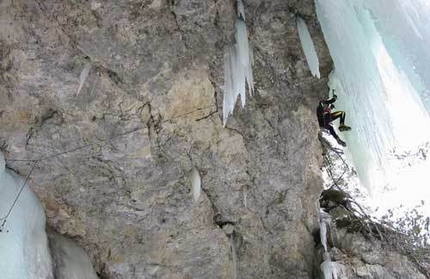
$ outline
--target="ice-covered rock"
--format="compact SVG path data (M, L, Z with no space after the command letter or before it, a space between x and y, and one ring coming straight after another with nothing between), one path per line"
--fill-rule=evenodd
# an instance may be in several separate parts
M0 270L1 278L8 279L53 279L52 262L48 246L48 240L45 231L45 214L36 196L25 183L26 182L24 178L4 168L4 157L0 154L0 213L1 223L5 222L0 233Z

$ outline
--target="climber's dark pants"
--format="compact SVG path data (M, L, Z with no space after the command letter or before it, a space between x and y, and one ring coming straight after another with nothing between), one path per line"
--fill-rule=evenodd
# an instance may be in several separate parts
M339 118L340 118L340 124L343 125L345 120L345 115L346 115L344 111L336 111L336 112L324 115L324 124L322 127L328 130L332 136L336 139L338 139L339 138L334 129L332 125L330 125L331 122Z
M325 123L327 127L328 126L330 122L331 122L339 118L340 118L340 124L343 125L345 121L345 119L346 113L343 111L337 111L333 113L331 113L326 115L325 119Z
M330 133L336 140L339 139L339 138L331 124L331 122L339 118L340 118L340 124L343 125L344 125L345 117L346 115L344 111L336 111L336 112L328 114L324 114L322 117L318 118L319 123L320 127L327 129Z
M326 126L322 128L324 128L328 130L329 130L330 134L337 140L339 138L334 129L332 125L326 125Z

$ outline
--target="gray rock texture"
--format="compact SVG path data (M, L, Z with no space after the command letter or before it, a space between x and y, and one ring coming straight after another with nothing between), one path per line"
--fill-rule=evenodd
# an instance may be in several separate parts
M316 19L313 1L255 0L244 1L249 37L254 49L254 75L256 91L243 110L237 109L224 128L221 123L223 50L234 38L235 2L231 0L161 0L101 1L5 0L0 2L0 141L7 154L7 165L22 174L28 174L33 160L40 160L31 180L31 186L45 206L49 225L78 242L88 253L100 278L168 278L173 279L202 278L232 278L234 265L229 238L233 239L237 257L236 271L239 278L312 278L314 247L313 233L317 230L317 200L322 188L320 172L320 153L314 109L318 99L326 94L326 83L331 61ZM311 77L300 45L295 22L296 13L307 21L319 55L322 80ZM190 176L192 169L197 167L202 180L202 193L197 203L192 198ZM82 72L89 63L91 67L87 79ZM77 93L83 79L82 89Z
M375 239L370 240L359 233L348 233L346 229L336 230L335 243L336 246L330 249L331 259L346 266L346 274L341 278L356 279L362 278L365 279L426 279L427 277L422 274L414 262L410 259L391 248ZM322 254L323 250L321 247L317 253ZM319 278L323 278L320 274Z
M329 223L327 237L328 249L331 260L345 266L345 270L340 278L357 279L424 279L428 278L423 274L427 272L424 265L419 266L417 256L420 254L408 254L398 249L388 238L395 236L383 230L383 226L379 225L379 233L375 228L375 224L369 223L367 219L363 217L359 217L354 211L341 205L333 206L336 202L334 193L343 193L332 189L331 194L324 194L323 198L331 196L331 203L323 203L330 206L331 210L326 209L330 214L332 219L328 221ZM317 249L315 263L315 274L316 278L324 278L320 270L319 265L323 260L324 254L324 249L320 243ZM369 230L362 229L364 225L375 230L375 236L369 234Z

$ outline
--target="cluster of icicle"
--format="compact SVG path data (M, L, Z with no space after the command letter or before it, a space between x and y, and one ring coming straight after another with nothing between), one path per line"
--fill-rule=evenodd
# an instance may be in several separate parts
M335 279L346 278L341 276L345 274L345 266L336 262L332 262L327 246L327 229L330 225L331 218L329 214L325 212L321 209L320 212L320 236L322 245L324 249L323 257L323 261L320 267L325 279Z
M252 70L253 58L252 49L248 41L248 37L247 28L245 22L244 6L242 0L237 0L237 17L235 24L236 33L235 34L235 45L227 47L225 55L224 68L224 87L223 110L223 124L225 126L228 116L232 114L239 95L240 95L242 107L244 107L246 98L246 83L250 96L254 91Z
M317 77L318 79L320 78L319 63L318 57L316 52L315 47L307 26L305 22L301 17L297 16L296 20L297 22L297 27L299 36L304 53L310 70L313 76Z

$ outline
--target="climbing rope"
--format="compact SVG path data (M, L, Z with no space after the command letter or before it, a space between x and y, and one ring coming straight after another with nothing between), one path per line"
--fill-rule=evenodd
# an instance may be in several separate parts
M342 156L343 152L342 151L335 148L323 137L321 131L318 135L318 139L320 140L323 150L323 159L326 167L325 168L329 177L330 177L333 182L332 188L334 186L335 186L340 189L340 187L338 183L349 169L348 165ZM333 164L330 159L330 152L334 153L342 162L344 168L342 174L336 179L334 178L333 169Z
M4 217L0 218L0 222L1 220L2 222L0 226L0 232L2 232L6 223L7 219L11 213L17 202L20 196L30 177L35 168L39 161L35 161L30 171L19 190L10 207L7 213Z
M150 128L148 127L142 127L113 136L108 138L96 140L87 144L74 148L37 159L5 159L6 161L15 162L33 162L32 167L23 184L15 197L13 202L9 208L8 213L4 217L0 218L0 233L3 232L6 222L17 202L23 190L30 178L38 163L50 159L81 150L95 145L101 143L109 141L113 139L121 137L132 134L136 132L145 130ZM216 105L212 105L205 107L196 109L185 113L180 115L174 116L168 119L160 121L156 124L165 123L188 115L193 113L211 108L216 108ZM200 118L195 121L201 120ZM212 110L210 114L213 114Z
M133 130L122 133L108 138L96 140L87 144L68 150L50 155L48 156L42 157L38 159L5 159L8 161L12 161L34 162L38 161L38 162L54 158L63 155L81 150L92 146L101 143L105 142L137 132L149 129L148 127L143 127L141 128L137 128ZM180 118L193 113L203 110L216 107L216 105L213 105L201 108L179 115L170 118L159 122L160 123L164 123L169 122L175 119Z

